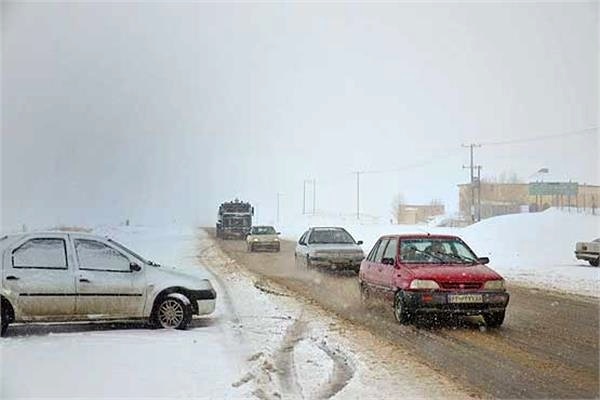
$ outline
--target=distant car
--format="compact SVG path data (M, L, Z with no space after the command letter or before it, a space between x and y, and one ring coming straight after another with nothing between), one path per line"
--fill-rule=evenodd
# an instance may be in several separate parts
M108 320L113 319L148 319L153 325L166 328L185 329L191 320L193 314L204 315L212 313L215 309L216 293L209 281L147 260L113 240L89 234L54 232L6 236L0 238L1 273L0 300L0 321L2 335L11 322Z
M600 265L600 237L590 242L580 242L576 243L576 247L575 254L576 258L581 260L588 261L590 265L597 267Z
M409 323L417 314L482 315L488 327L498 327L503 323L509 298L503 278L487 266L488 258L478 258L474 253L459 237L440 235L391 235L380 238L361 265L359 276L361 297L365 302L373 295L388 301L392 304L396 320L401 323Z
M364 258L364 253L360 245L364 242L360 241L356 242L352 236L343 228L339 227L314 227L305 232L300 238L295 251L296 265L302 265L308 268L319 267L334 269L349 269L358 272L361 262Z
M280 251L280 241L278 237L280 233L275 230L273 226L253 226L251 229L249 234L246 239L247 245L247 251L252 252L262 249L269 249L278 252Z

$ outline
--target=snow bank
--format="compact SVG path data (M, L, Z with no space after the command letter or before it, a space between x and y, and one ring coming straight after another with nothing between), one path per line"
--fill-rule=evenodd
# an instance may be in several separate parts
M457 235L463 238L475 251L479 256L488 256L492 260L490 265L509 280L534 287L540 287L599 297L600 268L591 267L586 263L575 259L574 250L576 241L588 241L600 236L600 216L582 214L554 209L549 209L542 213L516 214L490 218L465 228L449 227L433 227L426 225L399 225L358 220L352 217L332 216L306 216L281 227L282 235L285 239L296 240L309 226L343 226L358 240L364 240L363 249L368 252L379 237L385 234L404 233L421 233L425 232Z
M574 255L575 245L577 241L590 241L600 236L600 216L571 213L553 209L540 213L506 215L485 220L457 231L480 256L489 256L493 267L505 276L535 287L540 286L575 293L599 297L600 268L592 267L586 262L576 260Z

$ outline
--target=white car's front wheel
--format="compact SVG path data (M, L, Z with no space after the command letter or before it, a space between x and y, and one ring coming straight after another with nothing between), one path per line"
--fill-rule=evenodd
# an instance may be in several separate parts
M186 328L192 319L192 312L190 304L187 304L178 298L172 297L167 297L162 299L158 306L156 313L156 321L160 327L168 329L178 329L182 330Z

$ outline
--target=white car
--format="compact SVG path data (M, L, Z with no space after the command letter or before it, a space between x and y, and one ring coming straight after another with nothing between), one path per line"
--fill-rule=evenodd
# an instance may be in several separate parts
M590 242L580 242L576 243L576 247L575 254L576 258L581 260L588 261L590 265L597 267L600 265L600 237Z
M1 331L3 335L11 322L111 320L112 319L148 319L153 325L166 328L185 329L194 315L207 315L215 310L216 294L209 280L162 266L147 260L111 239L88 234L57 232L5 236L0 238L1 274L0 297L0 313Z
M297 267L302 265L307 268L318 267L326 267L332 269L348 269L358 272L362 261L364 258L364 252L360 246L364 243L361 241L356 242L352 236L343 228L339 227L313 227L304 233L300 238L296 247L295 254L295 260Z
M275 230L273 226L253 226L251 229L249 234L246 239L247 243L247 252L253 252L259 249L270 249L279 252L280 250L280 241L278 237L280 233Z

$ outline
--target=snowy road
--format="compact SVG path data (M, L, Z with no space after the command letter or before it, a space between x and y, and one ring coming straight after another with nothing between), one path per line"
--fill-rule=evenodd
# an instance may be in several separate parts
M539 290L530 289L509 284L511 299L505 324L501 329L494 331L481 331L476 321L455 326L400 326L393 321L391 311L378 307L367 310L360 305L355 275L344 275L310 271L298 271L294 265L294 243L283 241L281 253L247 253L243 241L219 241L219 245L241 265L282 285L299 295L310 299L379 336L395 343L432 367L477 393L505 398L599 398L599 300L595 298L570 296Z

